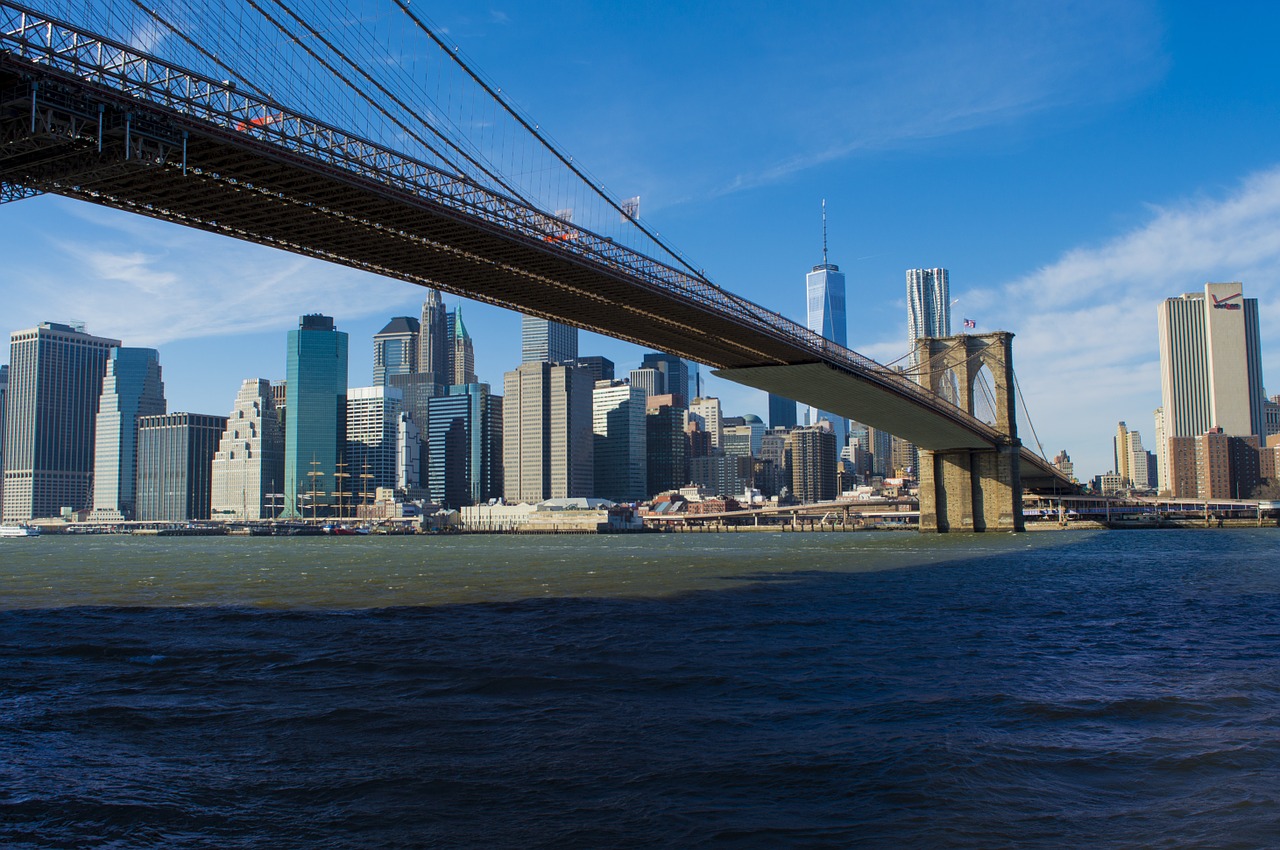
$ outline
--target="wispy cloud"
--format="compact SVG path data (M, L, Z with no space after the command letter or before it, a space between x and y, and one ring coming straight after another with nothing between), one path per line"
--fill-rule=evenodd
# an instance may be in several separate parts
M1280 170L1280 166L1250 176L1220 197L1197 197L1173 205L1151 206L1145 223L1102 244L1073 248L1055 261L1003 286L964 292L966 310L982 317L984 327L1003 327L1015 332L1015 362L1030 412L1048 451L1065 447L1095 474L1110 467L1109 438L1116 421L1124 420L1152 442L1152 412L1160 403L1156 311L1162 299L1201 289L1206 281L1244 281L1246 296L1259 298L1264 354L1280 345L1280 238Z
M40 267L10 270L27 282L9 301L12 318L24 326L43 320L80 318L89 321L91 332L124 339L133 345L155 346L179 340L286 329L294 324L301 313L318 311L353 318L384 313L400 302L409 303L417 293L401 283L274 250L122 214L60 202L85 222L74 240L53 237Z
M777 21L777 42L805 41L807 60L798 62L791 55L759 56L756 68L731 65L736 77L725 80L715 101L707 102L703 92L673 93L664 105L671 114L689 114L688 127L706 127L705 135L682 134L672 156L679 179L670 191L651 191L658 203L678 203L691 182L704 184L692 197L721 196L785 181L797 174L855 156L952 138L987 128L1009 128L1046 115L1078 115L1128 98L1161 80L1168 65L1157 11L1142 2L1117 8L1114 4L1088 1L1061 5L976 0L957 8L917 2L861 9L856 29L829 32L788 21ZM679 174L681 159L703 162L705 157L687 157L689 146L723 147L725 163L755 162L740 173ZM738 138L751 140L752 150L732 150ZM647 145L661 147L665 140L646 138Z

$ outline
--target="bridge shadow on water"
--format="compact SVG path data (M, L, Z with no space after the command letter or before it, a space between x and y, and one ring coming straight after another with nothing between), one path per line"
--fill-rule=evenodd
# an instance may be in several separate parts
M916 538L891 545L931 549L930 562L877 571L754 569L741 549L719 578L731 586L648 598L559 598L352 610L81 606L0 611L0 842L16 847L375 847L874 846L985 847L1134 846L1174 834L1176 846L1266 846L1276 833L1280 693L1272 667L1280 626L1280 564L1268 533L1206 531L933 542ZM809 557L832 556L857 535L797 535Z

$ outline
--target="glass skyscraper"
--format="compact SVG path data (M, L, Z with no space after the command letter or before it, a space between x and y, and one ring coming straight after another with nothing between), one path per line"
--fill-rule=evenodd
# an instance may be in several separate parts
M796 401L769 393L768 397L769 423L770 428L791 428L797 425Z
M826 262L824 257L824 263L815 266L806 277L807 305L807 325L808 329L843 347L847 347L847 330L845 277L836 265ZM837 444L843 446L847 432L847 426L843 417L810 407L810 424L815 424L824 417L831 422L837 438Z
M695 396L687 396L690 374L689 364L677 355L650 351L643 356L642 367L657 369L663 376L658 388L652 393L657 395L670 394L682 396L685 404Z
M646 400L651 395L641 388L623 381L601 381L596 383L593 393L594 463L594 495L617 502L639 501L647 498L646 416Z
M113 348L107 361L96 421L93 516L96 521L121 521L134 519L136 510L135 490L137 465L137 422L139 417L165 414L166 404L158 352L153 348Z
M332 317L320 315L303 315L298 328L289 332L287 346L285 472L285 517L324 516L338 503L339 480L336 476L345 440L348 352L348 334L336 330ZM343 483L343 489L349 492L349 485Z
M502 455L503 397L492 395L489 384L473 384L448 386L447 394L430 400L428 414L428 486L431 500L450 509L481 503L502 495L503 485Z
M45 322L36 327L11 334L10 369L5 415L3 519L12 522L59 515L62 507L79 510L91 507L96 417L106 364L111 350L120 346L120 341L87 335L81 327Z
M528 316L522 316L522 363L534 363L539 362L562 363L578 358L578 329L555 321Z
M374 356L373 385L379 387L389 386L391 376L413 374L418 373L420 321L411 317L395 317L380 331L374 337Z

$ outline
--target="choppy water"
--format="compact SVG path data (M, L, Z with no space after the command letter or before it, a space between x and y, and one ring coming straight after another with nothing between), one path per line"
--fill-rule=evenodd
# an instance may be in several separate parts
M751 534L556 538L224 539L47 538L0 542L0 845L8 847L968 847L1280 847L1280 530L968 536Z

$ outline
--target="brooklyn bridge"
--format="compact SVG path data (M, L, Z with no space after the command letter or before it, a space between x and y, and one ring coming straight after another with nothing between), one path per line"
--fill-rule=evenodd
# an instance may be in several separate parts
M1017 438L1018 398L1009 332L918 340L908 371L880 365L714 283L639 216L635 205L610 193L444 40L438 29L401 0L389 1L386 16L373 22L348 19L341 7L318 0L227 0L221 3L51 0L38 8L0 0L0 204L52 193L270 246L565 323L711 365L720 376L838 414L905 438L919 447L922 530L1021 530L1023 490L1068 492L1072 484ZM975 416L975 395L983 373L991 374L994 422Z

